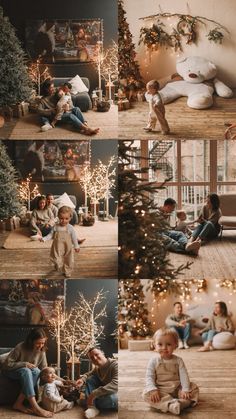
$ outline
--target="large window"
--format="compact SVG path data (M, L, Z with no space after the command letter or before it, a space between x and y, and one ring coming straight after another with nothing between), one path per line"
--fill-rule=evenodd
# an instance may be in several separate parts
M149 179L160 185L164 183L164 189L160 189L154 198L160 206L167 197L172 197L177 201L178 207L183 209L187 212L189 219L195 219L207 196L211 192L216 192L220 194L236 192L236 167L234 163L236 159L236 142L232 141L214 141L204 140L200 141L180 140L164 141L140 141L141 157L150 157L150 164Z

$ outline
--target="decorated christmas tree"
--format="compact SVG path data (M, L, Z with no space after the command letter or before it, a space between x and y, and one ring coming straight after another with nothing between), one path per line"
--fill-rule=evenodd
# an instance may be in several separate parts
M176 269L170 264L164 242L163 234L168 227L167 223L165 219L158 210L158 205L153 202L153 194L158 192L160 188L146 179L145 174L148 173L149 167L133 169L132 159L139 159L133 157L132 142L119 141L119 174L118 179L119 201L119 279L132 279L136 278L157 279L161 278L167 281L173 280L185 268L190 264L182 265ZM162 184L161 188L165 187Z
M148 311L143 290L143 286L138 278L131 280L119 280L118 299L119 306L118 313L118 320L119 332L120 338L126 333L132 338L149 336L152 334L151 327L151 323L148 318Z
M21 102L29 97L31 93L31 83L27 72L27 68L25 62L25 54L15 33L15 30L9 21L8 18L3 16L3 10L0 6L0 58L1 56L0 65L0 72L1 76L0 83L0 107L13 105Z
M7 153L4 143L0 142L0 220L3 220L17 214L21 207L19 196L18 185L16 181L16 172Z
M119 50L119 74L120 88L127 96L130 100L133 96L134 92L142 88L144 84L140 72L138 63L135 59L136 57L135 46L132 40L132 35L129 29L129 25L126 19L126 13L124 9L123 0L118 0L118 20L119 32L118 42Z

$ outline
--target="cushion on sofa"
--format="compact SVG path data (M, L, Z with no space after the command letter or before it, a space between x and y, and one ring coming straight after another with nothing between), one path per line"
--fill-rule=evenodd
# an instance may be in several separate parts
M213 339L213 345L214 349L222 350L233 349L235 348L236 342L236 338L232 333L228 332L221 332L217 334L216 334Z
M62 207L63 206L68 206L70 208L75 209L76 206L75 205L70 198L66 192L59 196L58 198L54 199L54 206L55 204L58 208L58 209Z
M79 93L88 92L89 90L86 86L83 81L80 77L81 76L77 75L76 76L72 78L69 82L72 86L71 93L75 95Z

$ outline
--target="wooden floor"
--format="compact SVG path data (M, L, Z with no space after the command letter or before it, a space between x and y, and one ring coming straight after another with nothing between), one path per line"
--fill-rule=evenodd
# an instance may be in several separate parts
M36 415L28 415L18 412L13 411L10 407L0 406L0 417L3 419L12 419L16 418L17 419L35 419ZM61 419L84 419L84 413L83 409L77 406L76 406L71 410L64 411L56 414L56 418ZM95 418L99 419L101 418L114 419L118 419L118 415L117 412L112 412L108 411L110 412L100 414Z
M90 137L84 135L75 130L71 125L59 125L54 129L52 129L46 132L41 132L40 129L39 119L37 114L29 114L22 118L13 120L5 123L4 127L0 129L0 139L23 140L82 140L90 138L95 139L118 139L118 112L116 104L112 106L108 112L96 112L91 110L85 113L84 116L90 127L95 128L99 127L100 131L97 135Z
M42 250L29 249L25 250L8 250L1 248L9 233L0 233L0 279L40 279L44 278L53 279L59 279L64 277L59 274L52 273L52 267L49 260L49 253L48 249ZM102 278L117 279L117 246L102 247L98 248L88 247L84 248L82 246L79 254L75 253L75 263L72 278L79 279L97 279Z
M186 98L183 97L170 104L166 105L166 117L170 127L171 133L168 135L163 135L159 132L146 133L143 129L147 124L148 106L147 102L134 102L132 109L119 112L118 120L119 128L119 139L123 140L128 139L140 140L145 139L161 139L205 139L224 140L224 132L227 127L225 124L236 123L236 97L231 99L225 99L218 97L214 97L214 107L204 110L195 110L188 107L186 103Z
M196 352L197 347L193 347L188 350L177 350L176 354L182 357L186 365L191 380L199 386L200 392L199 404L195 408L187 409L180 415L186 419L227 419L236 418L236 354L235 350L225 351L217 351L202 353ZM145 371L148 360L153 356L153 353L148 351L138 352L130 352L126 350L119 350L119 419L164 419L173 417L173 415L166 413L166 414L150 409L146 403L142 401L142 392L145 380Z
M193 263L188 270L184 270L182 274L179 278L188 279L194 278L199 279L207 278L210 279L232 279L236 278L236 231L225 231L221 240L220 239L207 243L200 248L199 257L189 256L185 254L169 253L169 258L173 266L177 267L189 261Z

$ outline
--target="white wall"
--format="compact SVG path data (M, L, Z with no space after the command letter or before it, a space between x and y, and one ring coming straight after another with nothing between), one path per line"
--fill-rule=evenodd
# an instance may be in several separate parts
M212 307L213 312L214 303L219 300L223 301L227 304L228 310L233 315L232 319L236 327L236 293L234 293L218 286L218 280L212 280L207 280L208 287L207 292L197 293L193 293L193 297L192 300L182 302L185 311L189 308L197 304L209 305L210 309ZM173 312L173 303L176 301L181 301L180 296L168 295L165 300L159 300L159 302L153 302L154 299L150 291L145 291L146 298L150 315L150 320L155 322L153 329L155 330L160 327L164 326L167 315ZM142 280L145 289L147 284L147 280ZM153 313L154 317L151 317Z
M236 87L236 25L235 21L236 11L236 0L230 0L221 1L217 0L189 0L188 3L184 0L145 0L124 0L124 7L127 13L127 18L136 48L137 56L143 76L146 81L155 78L159 79L175 72L175 66L176 54L170 49L167 50L163 49L154 53L150 62L144 46L138 46L140 29L145 23L138 18L160 13L159 4L162 12L189 14L193 16L202 16L214 20L218 22L229 30L230 35L225 36L222 45L215 44L207 40L206 35L214 26L207 24L205 28L202 24L199 28L199 36L197 44L185 45L184 38L182 43L184 52L180 55L187 56L199 55L208 58L216 64L219 70L219 77L231 87ZM153 22L150 20L145 24L151 27ZM175 20L169 20L168 23L175 23ZM167 22L166 18L163 22Z

